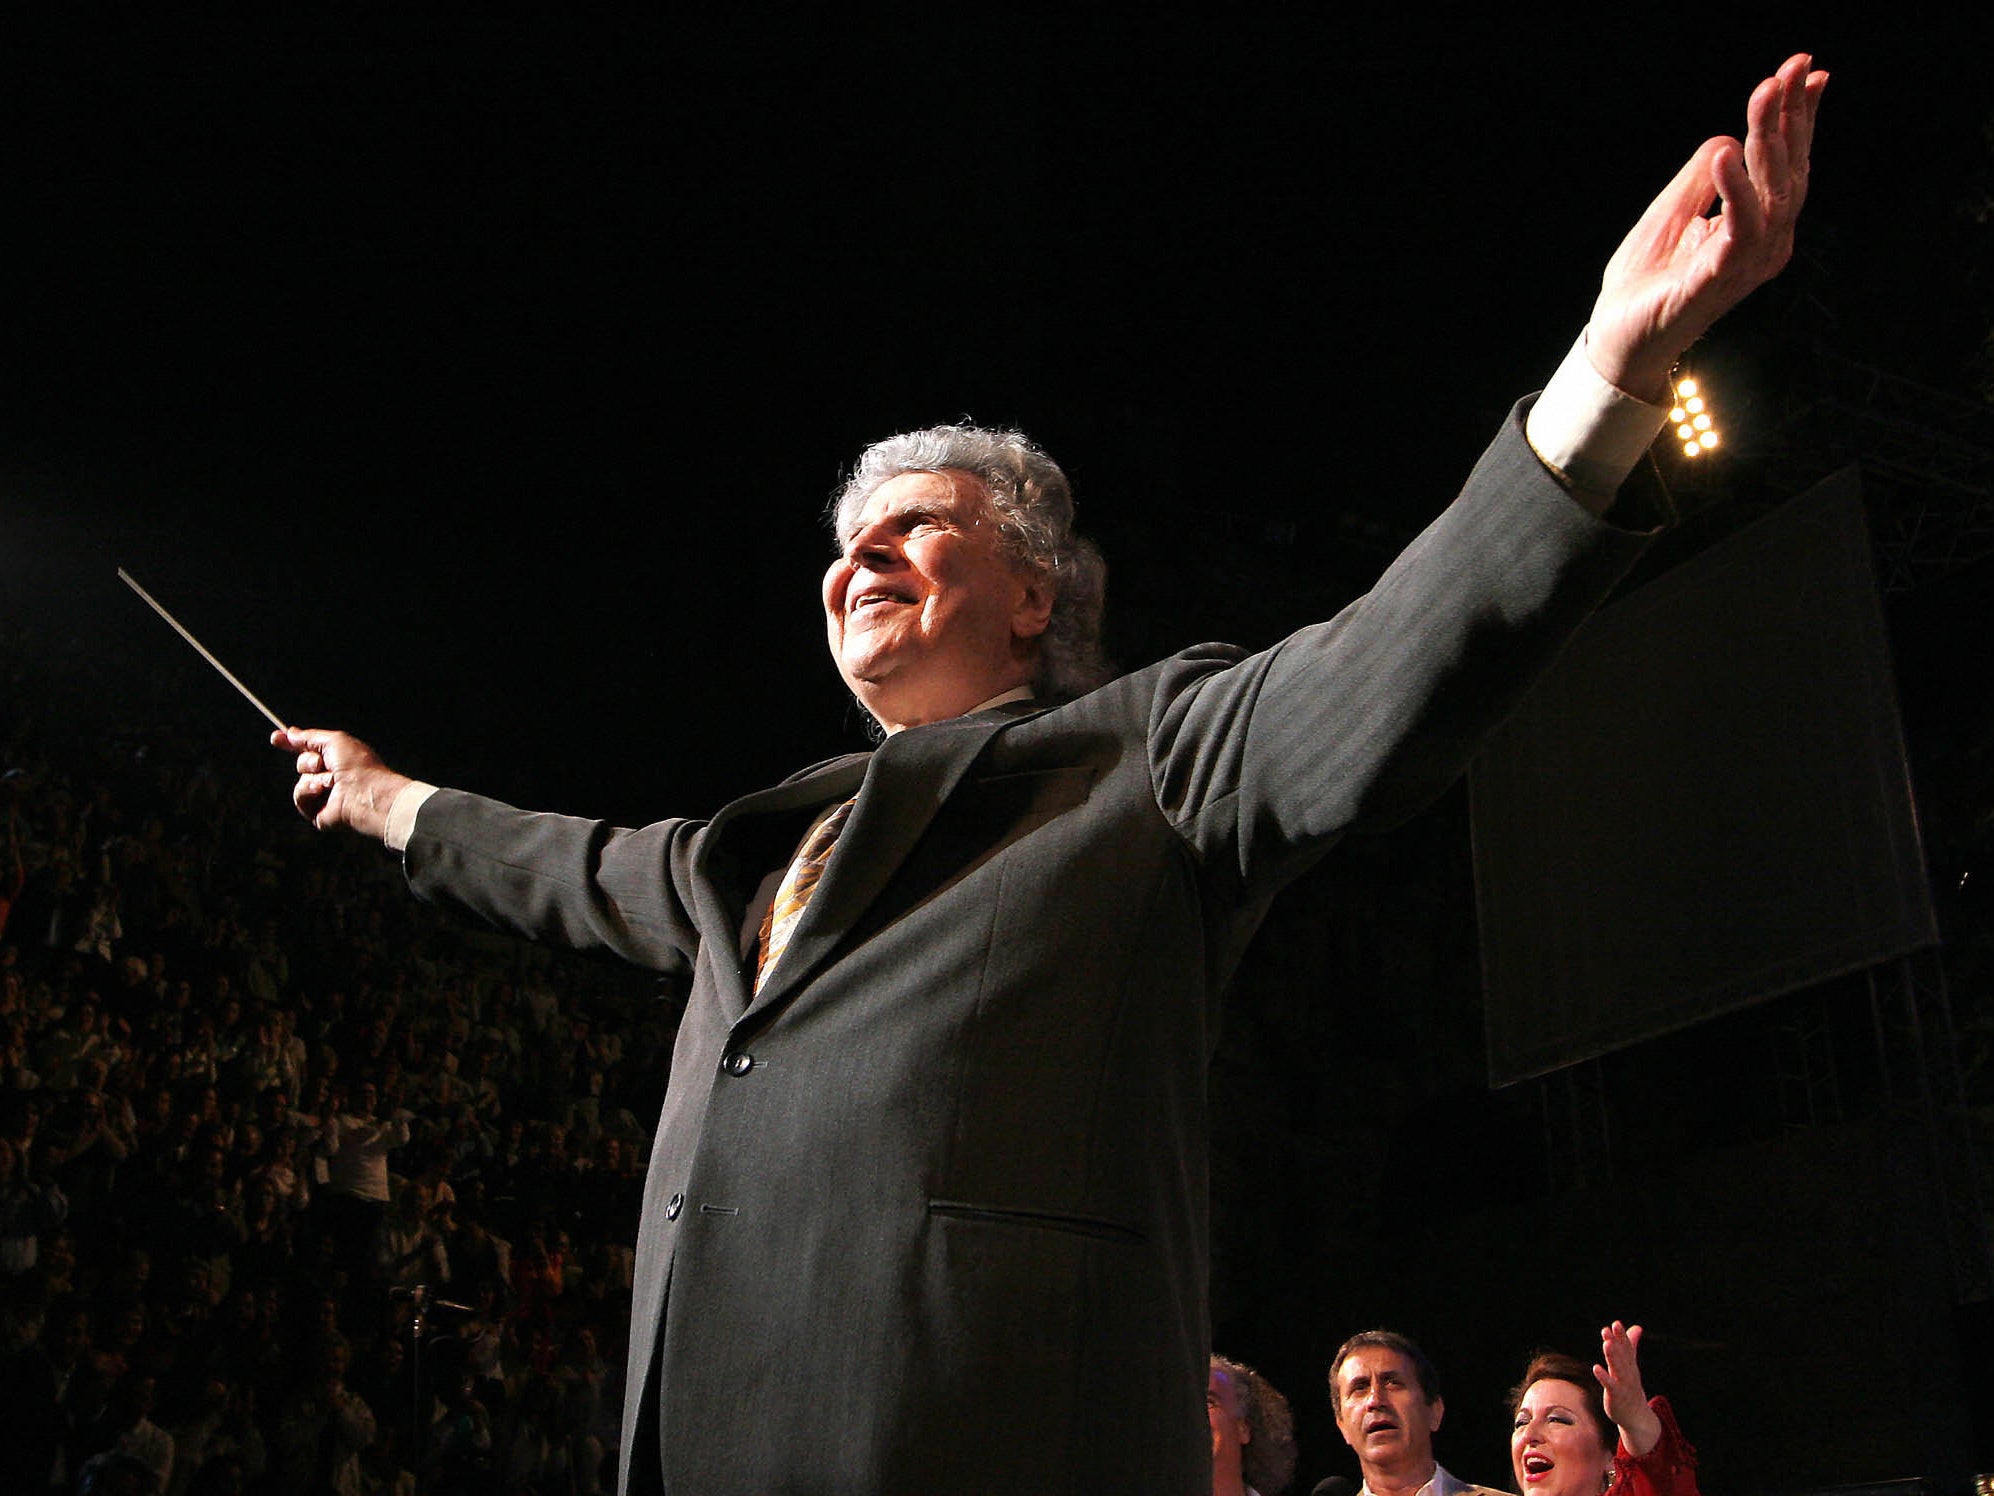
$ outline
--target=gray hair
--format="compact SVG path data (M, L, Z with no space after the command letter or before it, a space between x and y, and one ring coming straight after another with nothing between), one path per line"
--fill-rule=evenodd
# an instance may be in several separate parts
M986 492L1002 548L1014 562L1036 573L1051 591L1054 603L1041 643L1033 690L1043 698L1072 699L1103 683L1112 673L1100 647L1107 567L1095 544L1073 530L1075 508L1068 482L1061 468L1022 432L961 425L941 425L885 438L862 451L850 476L828 506L827 518L840 539L855 527L858 514L872 493L891 478L910 472L963 471L978 480Z
M1242 1449L1242 1476L1246 1484L1267 1496L1280 1496L1291 1483L1298 1456L1289 1401L1258 1370L1215 1353L1209 1357L1209 1368L1223 1372L1232 1381L1242 1417L1247 1423L1252 1436Z

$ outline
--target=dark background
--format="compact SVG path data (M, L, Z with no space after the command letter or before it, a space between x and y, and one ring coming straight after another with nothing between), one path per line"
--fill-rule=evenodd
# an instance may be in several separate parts
M1260 645L1352 597L1453 489L1513 398L1544 380L1584 321L1600 265L1645 202L1708 132L1740 132L1749 88L1797 47L1832 72L1799 259L1699 352L1739 424L1716 476L1684 483L1694 521L1650 563L1657 570L1864 451L1804 420L1833 369L1875 368L1932 403L1908 416L1985 431L1981 357L1990 322L1986 31L1682 14L1615 23L1394 11L1394 20L1230 8L1179 20L990 10L908 23L838 11L726 21L319 15L0 24L0 607L140 672L184 674L188 720L261 723L114 580L125 565L287 719L355 729L416 775L620 820L700 812L860 739L819 640L815 582L829 552L813 518L860 445L898 429L961 417L1028 429L1064 462L1111 565L1111 646L1129 666L1206 637ZM1326 1355L1350 1330L1385 1321L1425 1338L1451 1372L1442 1458L1466 1477L1508 1483L1498 1393L1539 1343L1583 1352L1602 1317L1650 1321L1652 1382L1675 1394L1713 1489L1770 1490L1989 1468L1982 1279L1959 1268L1957 1189L1936 1188L1978 1113L1906 1115L1860 981L1799 995L1562 1078L1487 1091L1464 795L1456 792L1390 840L1351 849L1293 891L1241 976L1215 1071L1216 1339L1291 1393L1305 1440L1299 1487L1348 1467L1320 1391ZM1971 553L1890 605L1972 1102L1984 950L1988 571ZM1781 1035L1811 1024L1831 1035L1844 1068L1832 1115L1796 1121L1778 1086ZM1581 1091L1608 1140L1599 1158L1559 1119ZM1901 506L1919 491L1895 472L1875 502Z

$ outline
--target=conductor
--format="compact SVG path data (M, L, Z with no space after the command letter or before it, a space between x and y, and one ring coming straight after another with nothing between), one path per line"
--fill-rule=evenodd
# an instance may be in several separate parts
M1206 1070L1221 993L1274 895L1350 832L1390 826L1437 794L1642 549L1651 525L1608 506L1662 420L1668 372L1695 338L1789 259L1824 74L1797 54L1751 94L1746 139L1706 141L1612 255L1586 331L1539 398L1520 401L1454 501L1357 603L1260 653L1204 644L1110 681L1097 664L1102 573L1058 466L1020 434L941 426L869 448L840 497L822 603L831 654L847 686L884 731L876 750L833 758L701 818L627 828L511 807L402 776L346 732L286 727L271 742L296 756L295 805L319 829L346 827L400 852L413 891L439 908L555 945L610 951L689 990L649 1164L637 1260L619 1489L690 1496L1144 1491L1188 1496L1210 1489L1209 1432L1198 1402L1208 1363Z

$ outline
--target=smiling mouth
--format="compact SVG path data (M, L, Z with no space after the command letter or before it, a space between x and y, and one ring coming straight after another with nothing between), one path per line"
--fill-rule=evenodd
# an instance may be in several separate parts
M1554 1467L1554 1462L1543 1456L1531 1455L1525 1457L1522 1467L1526 1480L1549 1474Z
M876 590L870 590L858 595L849 605L849 612L856 614L881 605L912 602L912 599L898 593Z

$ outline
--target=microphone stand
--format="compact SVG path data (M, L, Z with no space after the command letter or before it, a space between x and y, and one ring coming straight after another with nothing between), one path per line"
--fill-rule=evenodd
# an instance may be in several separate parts
M410 1327L413 1416L415 1489L420 1494L427 1484L427 1457L431 1420L429 1408L434 1399L425 1376L424 1345L433 1333L428 1326L432 1311L467 1317L475 1312L471 1307L435 1297L430 1285L423 1283L408 1287L390 1288L390 1299L409 1301L413 1310Z

